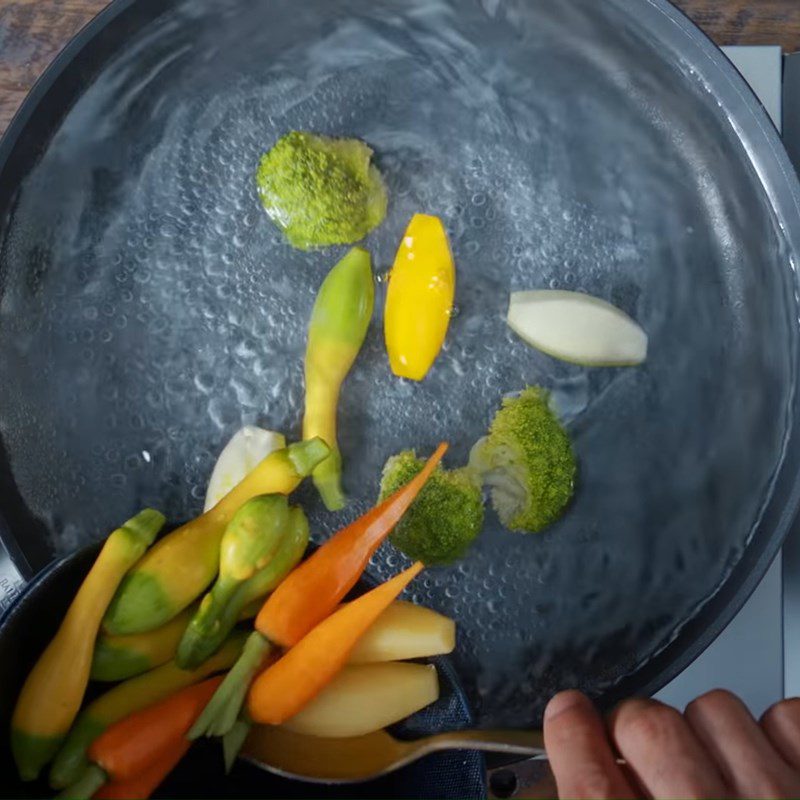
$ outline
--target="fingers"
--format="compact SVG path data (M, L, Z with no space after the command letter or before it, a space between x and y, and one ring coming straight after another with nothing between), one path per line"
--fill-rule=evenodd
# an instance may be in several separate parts
M578 692L565 692L555 696L545 711L545 742L560 798L632 798L638 788L654 798L680 797L695 798L735 796L742 797L800 797L800 699L781 701L766 712L758 725L740 699L721 689L700 697L688 706L684 714L653 700L631 700L622 704L609 719L610 734L591 702ZM627 764L619 767L611 741Z
M656 798L702 798L727 796L728 792L722 777L705 749L682 715L674 709L653 700L635 699L622 703L612 715L610 722L612 738L628 766L646 792Z
M756 722L742 701L727 691L715 690L690 703L685 712L685 717L718 766L734 795L741 797L789 797L798 792L794 772L771 743L765 733Z
M549 760L558 788L558 795L561 800L572 798L585 798L589 800L631 799L636 795L617 763L609 742L604 722L588 698L575 690L557 694L547 706L544 716L544 738Z
M800 699L794 698L775 704L762 716L761 727L770 742L780 754L785 761L796 770L800 770ZM800 795L800 788L794 792Z

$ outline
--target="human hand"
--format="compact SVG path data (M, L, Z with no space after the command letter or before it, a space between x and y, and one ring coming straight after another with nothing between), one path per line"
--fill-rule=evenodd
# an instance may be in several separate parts
M800 797L800 699L785 700L771 707L757 723L741 700L727 691L715 690L691 702L683 714L654 700L634 699L623 702L605 721L586 697L577 691L561 692L550 701L544 715L544 741L560 798L583 798L598 800L609 798L787 798Z

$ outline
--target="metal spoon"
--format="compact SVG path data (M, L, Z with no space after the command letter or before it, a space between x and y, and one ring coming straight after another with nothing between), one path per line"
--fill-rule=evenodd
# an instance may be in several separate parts
M493 730L467 730L444 733L409 741L400 741L383 730L359 737L340 739L323 738L297 734L277 727L255 726L250 733L242 749L241 756L255 765L284 776L320 783L356 783L380 777L427 755L438 751L456 749L470 749L546 759L542 734L535 731Z

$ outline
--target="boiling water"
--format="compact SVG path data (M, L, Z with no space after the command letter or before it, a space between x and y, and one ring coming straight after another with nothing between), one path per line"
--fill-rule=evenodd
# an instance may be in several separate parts
M658 649L724 579L746 545L780 458L792 380L788 275L774 269L782 244L763 193L729 124L701 82L660 57L616 4L529 2L283 2L178 4L130 40L79 99L24 182L3 236L0 266L0 433L19 494L34 517L45 522L55 554L69 552L150 503L178 522L199 512L215 454L236 429L251 422L297 437L302 406L305 329L317 287L344 248L307 254L288 247L260 209L252 179L260 154L292 128L363 138L373 147L391 197L387 221L366 240L377 274L386 273L408 219L415 211L441 215L448 229L458 270L457 307L444 350L423 384L398 380L389 371L381 333L384 284L379 282L375 317L362 353L344 387L339 415L349 504L342 514L329 515L306 486L299 494L319 541L372 504L386 456L409 446L426 455L442 438L452 442L447 464L461 465L505 395L535 382L550 388L568 424L581 465L577 496L566 518L539 536L504 532L490 512L485 532L462 564L423 573L410 596L459 618L458 666L484 722L528 723L555 688L578 685L598 694ZM640 369L588 370L555 362L520 343L503 322L510 290L543 287L578 289L609 299L637 318L651 337L650 359ZM405 561L386 544L370 565L375 578L394 573Z

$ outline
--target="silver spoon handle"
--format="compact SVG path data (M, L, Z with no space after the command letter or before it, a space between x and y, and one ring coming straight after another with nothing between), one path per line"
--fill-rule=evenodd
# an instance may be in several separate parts
M546 758L546 753L542 733L538 731L489 729L485 730L470 730L449 732L427 737L425 741L425 752L455 749L469 749L539 758Z

